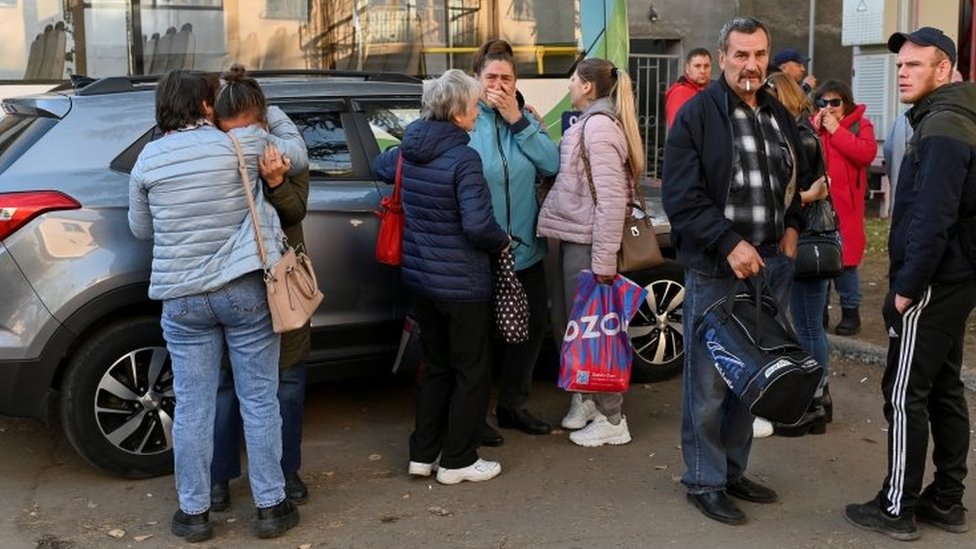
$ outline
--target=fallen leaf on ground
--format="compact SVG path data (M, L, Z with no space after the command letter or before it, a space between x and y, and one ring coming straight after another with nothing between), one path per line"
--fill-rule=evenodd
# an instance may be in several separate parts
M133 539L138 542L141 542L154 536L151 534L145 534L147 535L142 535L134 536Z
M428 512L437 516L452 516L453 514L452 512L438 506L428 507Z
M375 454L375 453L368 456L369 461L378 461L382 459L382 456L379 454Z
M126 532L124 530L120 529L113 529L109 531L108 530L108 535L117 539L120 539L125 536Z

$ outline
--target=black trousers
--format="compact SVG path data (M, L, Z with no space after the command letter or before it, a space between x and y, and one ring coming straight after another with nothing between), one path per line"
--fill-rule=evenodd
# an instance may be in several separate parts
M517 344L497 342L495 358L501 361L501 379L498 398L498 407L515 410L524 408L528 400L533 378L534 369L542 347L549 311L544 262L540 261L516 274L527 295L529 307L529 336L527 341Z
M923 482L930 429L934 447L932 457L935 468L933 487L935 496L942 504L961 503L967 471L966 460L969 449L970 427L964 385L960 378L966 321L976 302L976 280L953 284L933 284L900 316L894 308L894 294L887 295L883 312L890 339L886 367L881 383L885 400L884 412L889 424L888 439L888 472L880 495L883 507L891 515L913 514Z
M414 311L421 330L421 343L427 363L426 372L419 381L416 396L415 429L410 438L410 461L431 463L440 455L440 466L451 469L469 466L478 459L477 449L488 406L491 380L491 350L490 346L491 302L461 303L446 303L418 297L415 301Z

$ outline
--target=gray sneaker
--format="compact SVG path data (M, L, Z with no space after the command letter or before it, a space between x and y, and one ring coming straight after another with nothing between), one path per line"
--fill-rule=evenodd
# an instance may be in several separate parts
M915 525L914 517L906 514L895 517L889 516L881 507L877 498L869 502L862 504L850 504L845 507L845 518L849 523L860 528L881 533L899 541L911 541L919 538L920 534Z
M951 504L947 507L941 507L937 501L928 497L924 492L919 499L915 511L916 518L921 521L953 533L964 533L968 531L966 516L966 508L960 503Z

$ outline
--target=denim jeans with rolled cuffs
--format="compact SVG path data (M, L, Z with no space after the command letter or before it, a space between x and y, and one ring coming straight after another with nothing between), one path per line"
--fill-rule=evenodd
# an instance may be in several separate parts
M271 507L285 500L284 479L281 469L281 422L277 397L280 337L272 331L265 287L260 271L241 277L214 291L165 300L161 322L172 364L176 405L173 429L176 485L180 508L187 514L197 514L210 509L210 480L216 398L222 358L226 344L230 359L245 432L250 484L255 505L260 508Z
M732 275L721 277L708 276L691 269L686 269L684 311L685 355L683 385L682 452L686 468L682 481L689 493L698 494L723 490L727 482L742 477L745 473L752 442L754 417L729 388L716 369L704 346L695 334L695 322L705 309L728 294L733 284L741 283ZM773 247L758 247L764 260L770 288L779 308L779 315L785 319L793 276L793 261Z

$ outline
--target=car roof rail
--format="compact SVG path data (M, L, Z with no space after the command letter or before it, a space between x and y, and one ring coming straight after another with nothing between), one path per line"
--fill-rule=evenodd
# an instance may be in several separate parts
M142 76L118 76L106 77L95 79L90 77L78 75L72 75L71 81L77 91L75 95L86 96L115 93L119 93L146 89L145 84L154 84L160 77L160 75Z
M340 70L314 69L273 69L269 70L261 70L247 71L247 75L256 78L267 78L297 76L318 76L352 78L360 78L367 81L398 82L403 83L421 83L421 79L407 74L390 72L371 72Z
M116 76L97 78L90 77L83 75L71 75L71 85L63 84L57 89L76 89L76 95L85 96L127 92L145 89L146 85L156 83L162 75L130 76ZM419 83L423 80L407 74L388 72L370 72L335 70L305 69L275 69L249 71L245 74L254 78L300 77L304 76L319 77L359 78L367 81L402 83Z

